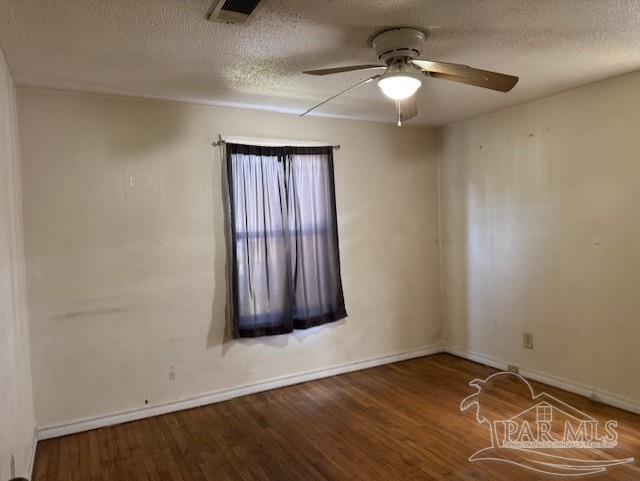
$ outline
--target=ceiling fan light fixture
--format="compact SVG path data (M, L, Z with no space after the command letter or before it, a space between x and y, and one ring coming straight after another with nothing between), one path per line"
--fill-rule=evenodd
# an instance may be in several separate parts
M422 83L418 75L404 70L388 72L382 75L378 82L378 84L384 95L394 100L402 100L412 96L421 87Z
M414 27L397 26L386 28L375 33L369 40L368 46L374 49L380 64L366 64L307 70L302 73L321 76L345 72L384 69L384 73L367 78L306 110L299 116L304 116L330 101L360 86L376 80L383 94L395 101L398 117L400 123L418 116L417 100L415 95L425 77L457 82L501 92L508 92L516 85L519 77L475 68L465 65L419 59L423 50L423 45L429 34L428 31Z

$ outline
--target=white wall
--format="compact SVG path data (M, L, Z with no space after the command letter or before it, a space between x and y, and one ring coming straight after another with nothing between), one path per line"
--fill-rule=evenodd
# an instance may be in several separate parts
M443 272L446 342L458 350L469 351L565 379L640 402L640 221L640 72L605 81L503 111L447 126L439 134ZM522 348L522 332L534 333L534 350Z
M22 233L19 164L18 166L15 98L13 84L3 57L0 50L0 480L9 479L12 454L15 460L16 475L28 475L31 460L35 426L34 421L30 364L28 319L26 305L23 244Z
M29 297L36 418L40 427L144 406L146 399L152 405L279 376L440 344L436 157L434 130L340 120L309 118L160 101L56 92L19 88L18 95ZM225 245L219 154L210 144L219 134L326 140L342 144L335 161L338 216L344 290L349 317L343 322L289 335L224 343ZM152 179L152 187L132 193L127 187L130 174ZM172 369L176 380L168 379Z

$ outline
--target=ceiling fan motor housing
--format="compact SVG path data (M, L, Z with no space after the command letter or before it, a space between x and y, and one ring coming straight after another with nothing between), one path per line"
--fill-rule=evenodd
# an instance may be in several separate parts
M369 40L369 45L375 50L379 60L387 64L392 63L394 59L401 58L408 58L412 59L421 56L425 40L428 36L428 32L412 27L396 27L383 30L373 35Z

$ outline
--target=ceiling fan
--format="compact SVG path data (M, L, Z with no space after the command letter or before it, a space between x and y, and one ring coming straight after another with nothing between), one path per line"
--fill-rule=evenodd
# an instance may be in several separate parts
M428 32L414 27L391 27L375 33L368 41L369 46L374 49L381 64L366 64L304 71L305 74L320 76L360 70L384 69L384 72L368 78L315 105L300 115L301 117L341 95L360 86L376 80L384 95L395 100L398 114L398 126L417 115L417 104L415 94L420 87L424 76L457 82L503 92L509 92L518 82L518 77L474 68L464 65L417 59L422 53L424 43L428 36Z

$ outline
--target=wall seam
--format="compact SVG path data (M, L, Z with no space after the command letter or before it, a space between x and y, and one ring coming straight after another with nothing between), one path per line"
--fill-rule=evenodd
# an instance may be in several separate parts
M447 337L446 308L445 301L443 247L442 239L443 235L442 208L441 183L441 126L435 129L436 184L437 198L437 216L438 228L437 245L438 251L439 305L440 331L440 342L446 342Z

